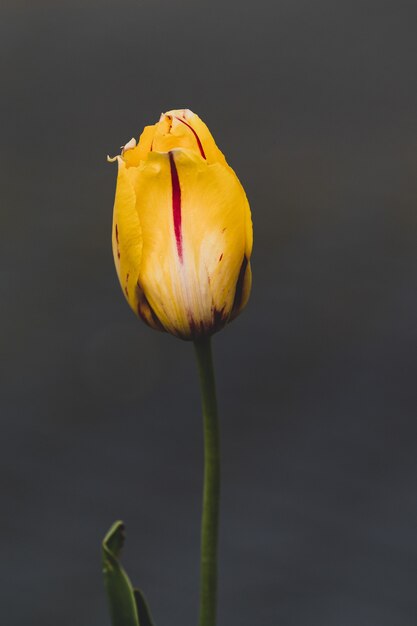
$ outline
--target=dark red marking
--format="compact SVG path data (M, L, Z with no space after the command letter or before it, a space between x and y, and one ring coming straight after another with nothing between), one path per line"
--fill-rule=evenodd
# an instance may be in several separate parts
M218 331L222 328L223 328L227 321L227 319L224 314L224 307L220 310L214 307L212 311L213 316L213 320L212 331L214 333Z
M116 223L115 225L115 235L117 247L117 255L118 259L120 259L119 242L118 231L118 227Z
M202 144L198 135L194 129L187 122L182 119L178 117L174 117L176 119L188 127L193 133L196 139L200 152L201 156L205 159L206 159L205 153Z
M219 258L219 261L218 262L220 263L223 257L223 253L222 253Z
M138 280L136 288L136 294L138 298L138 307L137 311L140 318L148 325L156 329L161 331L165 331L165 330L148 301ZM148 309L154 325L150 324L149 320L146 315L145 310Z
M179 258L182 264L183 258L182 235L181 197L181 189L177 169L175 163L174 157L172 152L169 152L170 167L171 171L172 193L172 206L174 226L174 230L178 254Z
M237 282L235 294L234 301L231 314L232 318L238 313L243 299L243 292L244 280L246 271L248 264L248 259L244 256L241 266Z
M192 317L193 316L189 316L190 334L192 335L189 337L183 337L186 339L196 339L203 336L207 334L203 321L201 321L197 323Z

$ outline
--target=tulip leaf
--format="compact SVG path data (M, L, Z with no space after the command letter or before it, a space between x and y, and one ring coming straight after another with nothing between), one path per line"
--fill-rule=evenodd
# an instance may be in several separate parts
M137 609L139 620L140 626L154 626L148 605L145 598L143 594L140 589L135 589L134 592Z
M125 541L124 525L121 521L117 521L110 528L102 543L102 556L104 581L107 594L112 626L153 626L148 606L142 592L133 588L129 578L120 563L119 558Z

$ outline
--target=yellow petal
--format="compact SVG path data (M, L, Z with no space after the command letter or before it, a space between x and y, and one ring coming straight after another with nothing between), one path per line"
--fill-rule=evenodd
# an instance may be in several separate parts
M138 168L128 168L121 157L117 157L118 165L118 175L113 216L112 241L113 253L118 278L124 294L133 311L149 325L155 329L162 330L162 326L153 311L150 307L142 288L138 280L143 247L141 226L136 208L136 197L134 186L138 172Z
M124 294L133 310L138 314L138 300L136 288L142 252L142 237L139 219L136 209L136 197L131 177L122 158L118 156L118 174L114 207L113 216L112 239L113 254L117 273Z
M155 132L155 126L146 126L144 129L136 146L125 148L122 152L122 157L128 168L129 167L135 167L139 165L141 161L146 159L149 152L152 148L152 144Z
M153 147L153 151L166 152L179 148L191 150L209 162L209 163L218 162L227 165L224 156L217 146L208 128L198 116L188 109L170 110L161 115L160 121L155 125L155 133Z
M176 150L168 154L150 153L147 160L138 169L134 183L137 201L136 207L142 229L143 245L142 261L139 272L139 281L149 303L166 330L185 338L190 338L200 332L211 332L227 322L233 308L237 283L246 249L248 203L242 187L232 169L217 162L210 164L194 151ZM174 219L173 176L175 170L180 192L180 229Z
M248 201L247 201L245 212L245 232L246 236L245 249L245 255L248 261L251 257L253 246L253 227L251 213Z

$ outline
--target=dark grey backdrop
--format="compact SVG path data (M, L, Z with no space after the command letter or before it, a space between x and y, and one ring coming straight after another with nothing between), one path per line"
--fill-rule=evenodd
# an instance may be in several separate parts
M196 624L202 447L198 392L191 345L148 330L134 317L123 300L112 265L110 229L116 169L104 159L165 109L189 106L203 117L243 182L252 205L255 229L254 284L250 305L244 315L215 340L223 441L223 486L219 626L411 626L417 623L417 469L416 374L417 254L416 249L417 75L416 2L396 0L329 1L69 0L4 0L0 22L1 70L1 304L0 581L1 623L8 626L104 626L109 623L101 581L99 545L112 520L124 518L129 534L124 564L147 594L158 626Z

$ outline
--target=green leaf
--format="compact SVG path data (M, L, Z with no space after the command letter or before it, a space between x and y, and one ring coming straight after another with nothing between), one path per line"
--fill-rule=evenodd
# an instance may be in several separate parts
M142 592L133 588L128 576L120 564L119 559L125 541L124 525L121 521L117 521L112 526L105 537L102 544L102 553L104 581L107 594L111 618L112 626L153 626L149 610Z
M140 589L135 589L134 591L138 614L139 618L140 626L154 626L148 606L145 598L143 594Z

